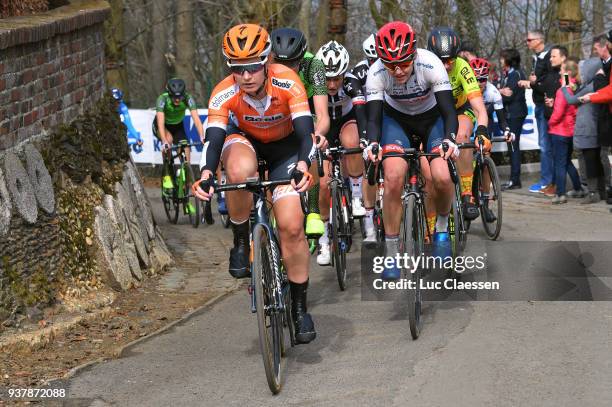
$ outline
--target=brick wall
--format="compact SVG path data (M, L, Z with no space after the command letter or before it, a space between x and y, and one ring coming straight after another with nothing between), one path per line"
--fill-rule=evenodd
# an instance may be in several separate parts
M104 49L103 22L109 11L106 1L83 1L72 1L70 5L34 16L4 19L0 23L0 150L10 148L59 124L69 122L85 108L92 106L101 96L104 90Z

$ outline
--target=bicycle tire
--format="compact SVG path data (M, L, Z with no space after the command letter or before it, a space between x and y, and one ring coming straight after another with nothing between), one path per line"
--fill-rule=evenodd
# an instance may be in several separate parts
M161 189L162 193L162 200L164 208L165 213L169 222L177 225L179 214L179 209L180 207L178 199L176 197L175 189L172 189L172 193L170 197L164 192L163 183L163 174L162 177L162 185ZM176 180L173 179L174 186L176 184ZM174 166L172 170L174 172Z
M203 212L203 216L202 217L207 225L211 225L215 223L215 221L212 212L212 205L210 201L206 201L204 204Z
M332 185L331 190L332 204L331 223L331 241L332 245L331 249L333 253L333 265L336 272L338 283L341 291L346 290L346 262L345 239L346 227L342 204L342 190L336 185Z
M418 204L414 195L409 195L403 202L403 217L400 226L400 253L413 257L419 256L424 253L424 239L425 233L424 226L426 221L422 205ZM410 270L410 278L413 282L415 288L407 290L408 313L409 325L412 338L415 340L419 337L422 327L422 296L420 286L420 282L423 274L421 268L414 270Z
M493 200L497 207L496 220L495 222L487 223L484 216L484 209L481 205L481 217L484 229L487 236L490 240L496 240L500 235L502 224L502 214L503 210L502 199L502 191L498 173L494 161L489 157L485 157L482 171L487 171L491 180L491 191L489 192L489 205ZM480 179L484 180L484 177ZM493 199L490 198L493 195Z
M266 228L261 225L255 225L253 232L253 258L252 271L253 295L255 295L256 311L258 323L260 349L262 356L267 381L272 394L278 394L282 387L282 362L283 316L275 307L276 300L273 287L277 287L275 280L277 262L272 253L272 242Z
M195 210L195 213L188 212L189 219L191 224L194 228L198 228L200 221L200 200L191 192L191 187L195 181L195 178L192 166L190 164L186 163L184 167L186 169L185 174L186 179L185 180L184 187L185 205L191 203Z

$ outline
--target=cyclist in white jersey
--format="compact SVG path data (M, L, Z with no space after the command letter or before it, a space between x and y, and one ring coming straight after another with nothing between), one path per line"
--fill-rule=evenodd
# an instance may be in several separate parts
M376 35L376 48L379 60L370 67L366 84L368 120L367 135L370 143L366 151L369 160L378 161L384 152L398 151L410 147L418 148L422 144L426 152L440 152L441 158L432 159L429 171L423 173L427 183L432 184L437 216L434 237L434 254L443 257L450 256L450 240L448 232L448 219L451 207L453 186L445 159L457 158L459 154L455 141L458 124L449 77L441 61L432 52L416 47L416 36L410 25L403 22L391 22L382 27ZM394 256L398 251L398 239L401 216L401 193L408 167L406 161L400 158L388 158L383 163L385 181L384 200L385 209L383 213L385 228L386 256ZM401 271L393 264L383 270L382 279L398 279ZM377 157L372 155L372 148L376 143L382 146ZM450 148L444 153L441 147L444 141Z

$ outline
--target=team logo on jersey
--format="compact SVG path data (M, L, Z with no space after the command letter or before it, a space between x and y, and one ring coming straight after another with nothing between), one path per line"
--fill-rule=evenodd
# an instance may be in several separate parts
M275 115L269 116L261 116L243 115L243 119L247 122L273 122L279 120L283 118L283 115L284 114L280 113Z
M468 77L471 70L471 68L467 67L465 67L461 69L460 73L463 77L464 79L468 80Z
M236 94L235 88L232 84L232 86L225 89L221 91L216 95L211 100L209 104L210 108L218 109L229 99Z
M295 82L291 80L281 80L273 77L271 82L273 86L283 89L289 89L293 86Z
M429 69L434 69L433 65L419 62L418 62L415 64L419 67L421 67Z

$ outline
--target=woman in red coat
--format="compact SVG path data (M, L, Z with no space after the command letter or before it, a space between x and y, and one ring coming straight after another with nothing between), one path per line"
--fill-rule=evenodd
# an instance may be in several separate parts
M556 188L556 195L551 202L554 204L562 204L567 202L566 191L566 176L569 175L574 189L579 193L582 189L578 173L571 160L571 155L573 148L573 137L577 110L576 106L568 104L560 88L555 96L552 115L549 120L548 124L552 142L553 150L554 176ZM572 95L578 79L578 64L570 59L563 63L560 71L562 84L566 75L569 77L570 84L568 89Z

